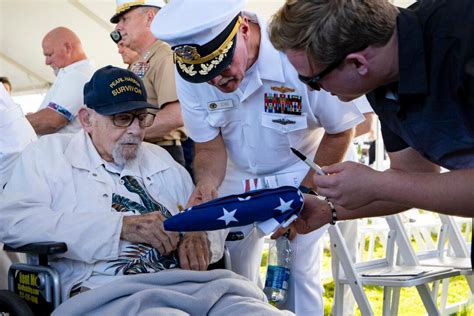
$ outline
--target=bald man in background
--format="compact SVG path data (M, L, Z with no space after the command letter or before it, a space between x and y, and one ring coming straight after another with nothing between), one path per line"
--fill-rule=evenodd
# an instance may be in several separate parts
M77 112L83 105L83 88L85 83L88 82L94 72L94 68L84 52L80 39L74 32L65 27L57 27L46 34L42 42L43 53L45 57L45 64L51 67L56 75L56 79L48 91L44 99L37 112L27 114L26 117L31 124L38 135L42 135L54 133L75 133L81 128L76 116Z

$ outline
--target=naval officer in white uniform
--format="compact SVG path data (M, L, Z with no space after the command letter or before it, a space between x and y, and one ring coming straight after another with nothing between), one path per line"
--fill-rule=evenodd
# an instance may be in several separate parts
M196 187L189 202L192 206L219 196L240 193L251 189L287 185L311 185L311 175L308 166L291 153L290 146L296 148L320 165L328 165L342 160L352 139L353 128L364 119L356 105L344 103L324 91L312 91L302 82L284 54L275 50L268 38L265 22L254 14L242 11L245 4L244 0L204 0L197 2L190 0L173 0L157 14L152 24L152 31L156 37L169 43L173 47L177 73L177 90L182 109L184 121L190 136L196 143L196 153L194 161ZM324 228L307 235L298 235L292 241L293 256L288 299L283 307L295 311L297 315L323 315L322 290L320 279L321 246L319 240ZM232 241L228 246L231 253L232 269L254 281L258 281L263 238L252 225L236 229L245 232L245 239L238 242Z

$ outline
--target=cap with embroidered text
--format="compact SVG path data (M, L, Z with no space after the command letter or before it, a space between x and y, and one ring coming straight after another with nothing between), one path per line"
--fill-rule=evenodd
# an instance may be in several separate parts
M134 1L126 0L116 0L116 13L111 17L110 22L115 24L119 22L119 17L130 10L141 6L148 6L161 8L165 6L165 2L162 0L138 0Z
M144 84L139 77L129 70L115 67L109 65L98 70L94 73L90 81L85 84L84 89L84 102L88 108L94 109L98 113L102 115L111 115L135 110L145 108L149 108L158 109L147 102L147 96Z
M245 0L202 0L198 1L192 0L173 0L157 13L151 25L151 30L155 37L166 42L172 47L177 70L181 77L189 82L200 83L208 81L220 74L231 63L236 46L237 36L241 20L240 13L245 5Z

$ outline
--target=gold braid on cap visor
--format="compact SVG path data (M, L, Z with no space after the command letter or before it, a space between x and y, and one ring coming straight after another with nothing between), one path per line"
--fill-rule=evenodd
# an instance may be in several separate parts
M145 3L145 1L143 0L138 0L140 1L129 2L124 4L117 7L116 12L118 14L128 10L129 8L140 5L144 5Z
M229 35L223 43L214 51L210 54L202 57L197 52L196 48L187 45L176 47L174 50L174 60L178 65L182 71L190 76L194 76L198 73L203 76L207 75L213 68L220 64L234 44L232 40L236 34L241 24L241 17L239 17L234 27ZM198 71L194 69L194 65L196 65L199 64L201 69ZM188 56L191 55L191 58L186 58L182 56L184 55Z

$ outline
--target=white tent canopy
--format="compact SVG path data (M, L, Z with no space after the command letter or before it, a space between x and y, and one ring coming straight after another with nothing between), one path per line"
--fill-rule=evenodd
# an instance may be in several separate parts
M7 76L12 83L15 95L30 94L42 92L54 81L54 74L50 67L45 65L41 45L42 39L47 32L58 26L65 26L77 33L83 43L87 55L97 68L110 64L118 66L123 65L115 45L108 35L115 27L108 21L115 11L115 0L0 0L0 76ZM286 0L247 0L247 10L257 13L268 19ZM395 0L396 4L404 6L413 0ZM197 6L200 0L193 0ZM221 1L225 6L225 0Z
M0 76L7 76L12 83L14 90L14 95L30 94L44 91L54 80L54 75L52 69L44 64L44 58L41 45L44 35L50 30L59 26L65 26L77 33L82 42L88 56L97 68L110 64L118 66L123 66L121 58L114 43L108 36L115 26L108 21L115 11L115 0L0 0ZM284 0L249 0L247 5L248 9L268 17L281 6ZM196 6L200 0L196 0Z

